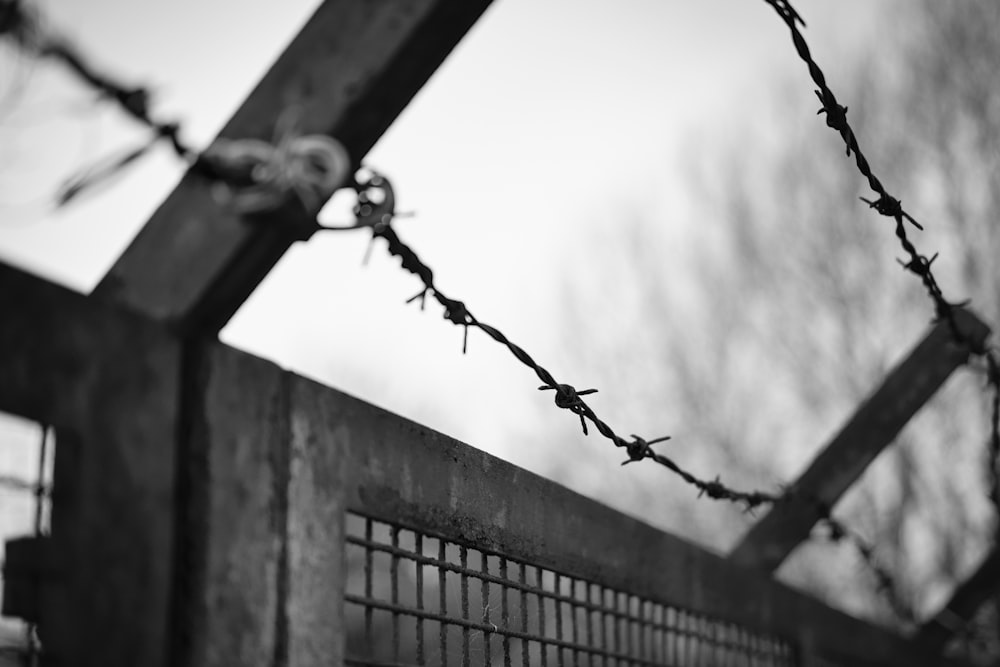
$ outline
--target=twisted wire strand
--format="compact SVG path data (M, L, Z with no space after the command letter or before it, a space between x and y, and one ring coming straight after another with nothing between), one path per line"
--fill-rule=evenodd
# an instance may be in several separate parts
M167 141L178 156L194 162L199 154L181 140L179 123L157 121L152 117L149 106L151 95L147 88L126 86L105 75L90 65L84 57L64 38L46 32L42 27L38 12L28 7L26 0L0 0L0 37L7 37L27 53L62 63L79 79L102 96L113 101L132 118L152 130L158 138Z
M854 155L856 167L877 197L870 199L861 196L862 201L881 215L894 220L894 233L907 258L906 262L898 260L904 269L919 279L933 304L935 322L946 322L954 342L969 352L969 356L982 359L986 368L986 382L990 405L989 434L987 441L987 470L988 496L999 519L994 537L995 546L1000 544L1000 366L995 349L983 342L978 342L960 328L955 314L957 308L967 305L968 301L954 302L947 301L931 266L939 255L928 257L921 253L909 237L907 230L907 222L919 231L924 227L903 209L901 200L891 195L876 175L861 148L856 135L847 118L848 107L841 105L827 83L824 73L813 57L799 27L806 25L788 0L764 0L776 11L788 28L797 53L806 66L817 89L815 93L821 104L818 114L825 114L826 125L839 134L845 143L846 156Z
M509 349L516 358L534 371L543 384L540 389L555 391L555 404L578 415L585 435L588 421L617 446L625 448L628 455L627 463L649 458L668 468L698 490L700 495L745 504L748 510L780 500L777 495L755 491L741 491L729 488L719 479L702 479L688 472L667 456L653 451L651 445L668 440L669 436L649 440L633 435L631 440L626 440L614 432L581 397L597 390L578 391L571 385L560 383L543 367L535 362L527 352L512 342L497 328L477 320L461 301L449 298L434 285L432 271L402 242L388 223L395 213L391 206L388 219L372 225L373 236L387 239L390 253L401 258L405 269L419 276L426 287L411 300L420 298L422 306L428 293L445 308L445 318L464 328L463 353L467 347L468 327L475 327ZM234 164L221 164L205 157L225 154L222 150L199 153L181 140L179 123L157 121L149 111L150 93L145 87L127 87L97 71L63 39L43 34L20 0L8 0L0 4L0 35L9 35L41 56L55 59L63 63L85 83L116 103L133 118L153 130L157 139L167 141L178 156L188 161L211 177L227 182L240 181L239 175L232 173ZM139 148L97 170L102 176L124 167L145 153L149 145ZM90 181L81 179L71 184L60 198L66 202Z
M935 308L935 322L946 321L954 341L969 351L971 355L984 359L987 367L987 382L994 393L991 402L990 439L991 451L1000 452L1000 366L994 349L984 343L978 343L959 327L955 313L957 308L967 305L968 301L948 302L931 267L939 254L928 257L920 252L908 236L906 222L921 231L924 227L903 209L901 200L892 196L874 173L858 142L856 134L847 119L847 107L840 105L826 81L824 73L813 58L798 25L803 22L788 0L763 0L773 7L789 28L797 53L806 64L813 80L819 89L815 91L822 105L818 113L826 115L826 124L844 139L848 156L853 153L858 170L867 180L870 187L878 197L873 200L862 197L863 201L880 214L895 221L894 233L908 259L900 262L904 269L913 274L921 281ZM999 499L1000 491L991 491Z
M421 278L424 288L408 301L419 300L423 309L428 294L444 308L444 318L463 328L463 353L467 348L469 327L477 328L506 349L541 380L540 390L553 391L555 405L578 416L584 434L588 434L588 423L617 447L624 448L627 456L622 465L647 459L662 465L698 491L698 495L742 505L748 513L764 505L793 501L810 504L829 530L828 539L851 543L874 572L879 585L902 617L910 616L896 599L891 575L877 563L874 546L833 516L830 506L791 488L778 493L730 488L717 476L712 479L699 477L679 465L674 459L652 449L653 445L669 440L669 436L647 439L634 434L628 440L616 433L581 397L597 392L593 389L581 390L556 380L551 373L495 327L475 318L463 302L448 297L435 285L432 271L398 236L390 225L395 213L364 199L364 192L359 192L359 204L378 216L359 216L359 227L370 227L374 238L385 238L390 254L400 258L404 269ZM796 50L809 69L826 123L844 139L848 157L853 153L858 168L878 198L862 200L879 213L895 220L895 233L908 258L903 268L918 276L935 305L936 320L946 320L955 341L986 362L987 383L992 389L989 449L990 455L990 498L1000 511L1000 365L993 350L977 343L959 329L953 309L964 304L947 302L930 267L936 258L923 256L907 236L906 222L918 229L924 228L902 208L901 202L890 195L872 170L847 119L847 107L839 104L815 61L798 27L806 24L788 0L766 0L789 27ZM0 0L0 37L8 36L33 53L62 62L81 80L121 107L127 114L153 131L154 142L164 141L197 172L224 183L253 183L252 177L217 157L225 151L199 153L181 140L179 123L158 121L150 114L148 88L124 86L94 69L64 40L44 34L21 0ZM133 162L150 148L153 142L129 153L98 171L101 177ZM64 195L67 200L90 181L82 180Z
M360 221L349 229L369 228L374 238L385 239L389 255L400 258L402 268L416 276L424 286L420 291L408 299L407 304L418 300L424 308L428 295L444 309L444 319L464 328L463 353L467 351L468 329L474 327L508 349L514 358L534 372L542 384L538 390L553 391L555 405L578 416L583 434L589 434L588 423L613 444L625 450L627 457L623 464L649 459L669 469L703 495L715 500L724 500L743 505L746 510L751 511L765 504L776 503L786 496L756 490L746 491L728 487L718 476L713 479L702 478L686 470L670 457L653 450L653 445L669 440L670 436L647 439L634 434L628 439L621 436L586 403L582 396L597 393L596 389L577 390L573 385L560 382L543 366L534 360L528 352L508 338L500 329L476 318L462 301L448 297L435 283L433 271L390 225L394 217L395 197L391 183L381 174L373 174L370 178L354 185L359 192L359 206L354 210ZM372 188L380 192L377 205L370 195Z
M107 158L69 179L62 187L56 198L60 206L67 204L86 189L117 174L147 154L159 143L167 143L178 157L187 162L190 170L225 187L226 200L241 214L254 214L277 209L290 196L296 196L308 212L315 213L342 183L349 171L350 161L343 146L333 138L323 135L303 135L296 132L294 107L287 108L278 121L273 142L250 139L219 139L205 151L198 151L182 139L180 122L157 120L150 110L152 95L147 87L125 85L100 72L64 38L43 30L37 11L30 11L25 0L0 0L0 36L11 40L26 53L61 63L83 83L93 89L103 98L113 102L130 117L152 131L152 138L136 147Z
M586 402L581 396L597 393L597 389L578 390L571 385L560 382L528 353L497 328L474 317L464 302L448 297L435 283L433 271L393 229L395 198L393 187L386 177L373 172L369 178L357 181L358 203L354 211L359 220L350 227L320 228L335 231L370 228L373 238L385 239L389 255L400 258L402 268L416 276L423 284L422 290L407 300L407 304L418 300L423 310L429 295L444 309L444 318L464 329L463 353L467 352L468 328L476 328L507 349L522 364L534 372L543 384L537 389L554 392L555 405L578 416L583 434L589 435L588 422L617 447L625 448L627 457L622 465L648 459L666 468L698 491L698 496L742 505L745 512L750 513L763 506L793 502L805 504L816 513L818 523L827 527L827 532L813 532L810 537L848 545L855 550L872 574L878 590L901 619L913 623L917 617L904 601L890 571L879 562L875 545L834 515L830 504L798 489L785 487L780 493L735 489L725 484L718 475L712 479L702 478L687 470L670 457L652 449L652 445L670 440L670 435L648 440L633 433L629 441L615 432ZM378 191L378 197L372 195L373 189Z

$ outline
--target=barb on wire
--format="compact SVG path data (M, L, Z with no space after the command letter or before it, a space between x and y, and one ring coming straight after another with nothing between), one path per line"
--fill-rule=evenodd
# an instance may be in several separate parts
M572 385L557 381L549 371L539 364L522 348L510 340L497 328L477 319L463 302L449 297L436 285L433 272L399 236L390 225L394 217L395 195L391 183L382 175L373 173L357 180L354 186L359 193L359 202L355 209L356 223L347 227L319 228L335 231L347 229L370 229L374 238L385 239L390 255L400 258L403 269L415 275L423 284L423 288L406 302L421 301L422 308L429 296L444 309L444 318L464 329L463 353L467 351L468 328L476 328L498 343L506 347L517 360L533 371L541 382L540 391L554 391L554 401L557 407L568 410L579 418L583 432L589 434L588 423L617 447L625 449L627 456L625 463L649 459L669 469L703 495L715 500L724 500L743 505L748 510L779 501L782 497L776 494L759 491L744 491L730 488L719 478L703 479L684 469L671 458L654 450L652 445L668 441L669 435L648 440L634 434L629 440L616 433L586 402L583 397L598 392L594 389L578 390Z
M907 235L905 223L909 223L921 231L924 227L903 209L901 201L889 193L873 171L858 143L857 138L847 119L847 107L839 104L833 92L826 83L825 75L813 58L806 42L798 26L801 21L788 0L765 0L782 18L790 30L795 47L800 57L805 63L814 82L818 88L816 94L824 106L819 113L826 113L826 124L839 133L844 140L849 154L853 152L858 169L878 197L874 199L860 198L881 215L891 218L895 221L895 233L908 258L903 264L904 268L917 276L922 282L928 294L934 303L936 320L948 322L954 340L968 348L972 353L982 356L991 354L987 349L976 343L958 327L954 312L962 303L951 303L946 300L930 266L938 255L928 258L919 252Z
M938 254L929 258L921 253L909 238L905 222L920 230L924 227L904 210L901 201L889 193L873 171L858 142L857 137L847 118L847 107L839 104L833 92L826 83L825 75L812 56L798 24L805 25L787 0L764 0L778 13L789 29L796 51L809 70L810 76L817 87L816 94L823 106L818 113L825 113L827 125L839 133L845 143L848 157L853 153L858 170L867 179L869 186L877 196L873 199L861 198L870 208L895 221L895 234L908 259L904 261L898 260L904 269L915 275L921 282L934 305L936 321L947 322L953 340L972 355L983 359L987 367L987 385L991 393L991 412L988 443L989 495L998 516L998 526L1000 526L1000 365L995 352L984 343L978 343L958 326L955 310L969 302L951 302L946 299L931 267ZM870 552L861 551L871 565ZM994 541L1000 544L1000 527Z
M90 66L80 54L65 40L57 36L43 35L39 30L39 35L29 47L38 56L51 59L61 63L81 80L104 97L113 101L130 116L153 131L158 138L167 141L178 156L191 162L197 159L199 153L181 140L179 123L158 121L153 118L150 111L151 93L146 87L127 87L100 73Z
M812 507L817 514L817 526L827 530L811 532L811 537L821 537L834 544L846 544L852 548L870 572L876 583L876 590L884 598L898 618L911 625L918 624L918 618L912 606L905 600L891 571L882 564L877 556L875 544L867 539L859 532L850 528L843 520L834 516L833 509L830 504L816 498L804 495L796 489L786 489L786 499L790 498Z
M654 450L652 446L669 440L670 436L649 439L633 434L630 439L623 438L598 416L582 397L597 392L597 389L578 390L572 385L559 382L522 348L511 341L497 328L475 318L464 303L446 296L435 283L433 272L398 235L391 225L394 216L395 196L390 180L379 174L374 173L355 182L355 188L361 195L355 213L358 219L354 225L321 229L339 230L352 229L370 229L374 238L386 239L389 254L400 258L403 268L418 277L424 285L421 291L407 300L408 304L419 299L423 305L428 295L444 307L444 317L456 325L477 328L508 349L515 358L533 371L543 383L538 390L554 392L554 402L557 407L568 410L579 417L583 433L588 434L588 422L616 446L626 449L627 458L623 464L649 459L667 468L697 490L700 496L742 504L748 512L767 504L794 501L806 502L818 507L824 520L835 522L828 507L795 491L786 491L780 494L758 491L742 491L728 487L720 478L702 479L685 470L671 458Z
M665 467L698 491L698 496L740 504L748 514L757 508L782 502L800 502L814 508L820 521L831 529L826 536L832 542L846 542L852 545L869 564L880 586L896 607L903 608L893 577L874 559L875 549L859 534L834 517L828 504L793 489L783 489L780 494L758 491L744 491L728 487L718 475L713 479L703 479L686 470L671 458L654 450L652 446L670 440L670 435L648 440L633 433L629 441L619 435L595 413L582 397L596 393L597 389L578 390L572 385L559 382L522 348L511 341L498 329L475 318L463 302L448 298L435 284L433 272L396 233L391 225L395 215L395 193L388 179L378 173L373 172L355 180L354 188L358 193L358 202L354 209L357 220L352 225L318 228L331 231L370 229L373 237L386 239L389 254L400 258L403 268L420 279L424 287L406 302L420 301L423 310L428 294L444 308L444 318L464 328L463 354L467 348L467 332L470 327L475 327L506 347L517 360L532 370L543 384L537 388L542 391L554 391L554 405L578 416L584 435L589 434L588 422L617 447L624 448L627 456L622 465L649 459Z
M900 262L904 268L920 279L934 304L936 321L946 321L954 341L985 360L989 370L987 380L994 394L993 404L1000 402L1000 373L992 372L998 365L995 352L986 346L975 341L959 328L954 311L969 302L948 302L932 270L932 265L938 255L929 258L920 253L908 236L904 222L908 222L921 231L923 226L903 209L901 201L889 193L873 171L859 144L846 116L847 107L841 107L826 82L825 75L813 58L797 24L801 21L788 0L765 0L782 18L790 30L797 52L806 65L814 82L818 86L817 94L827 115L827 124L841 135L847 145L848 154L853 151L858 169L878 196L874 199L860 198L872 208L895 221L895 234L908 259ZM999 420L991 418L991 443L1000 440ZM1000 494L997 494L997 506L1000 510ZM1000 456L1000 445L995 453Z
M182 141L179 123L156 120L150 112L151 94L147 88L125 86L95 70L65 39L44 33L37 18L21 0L0 0L0 37L9 37L28 53L60 62L81 80L153 132L153 140L104 163L66 184L59 197L64 204L93 184L114 175L146 154L156 143L165 142L198 173L222 184L236 210L250 215L275 208L294 195L308 211L315 209L344 182L350 162L342 146L329 137L299 135L286 115L278 122L273 143L254 140L221 140L201 154ZM792 500L816 503L795 494L735 490L718 478L698 478L652 446L671 439L667 436L647 440L634 434L628 440L617 434L582 398L598 390L580 390L559 381L498 329L475 318L463 302L447 297L435 284L432 270L401 240L390 225L396 215L393 188L385 178L376 174L355 181L354 188L358 192L357 223L348 227L318 227L327 230L370 228L374 238L385 238L390 254L400 258L403 268L420 278L424 288L407 302L418 301L424 309L428 295L444 308L444 318L463 329L463 354L467 349L469 327L476 328L505 347L541 380L540 390L554 392L555 405L576 415L585 435L589 424L628 455L623 464L649 459L667 468L705 497L741 504L748 513L763 505ZM904 221L922 229L895 198L889 195L870 169L847 119L847 107L839 104L812 58L797 26L806 24L787 0L766 0L790 27L797 50L810 67L827 125L839 133L878 197L867 203L881 214L896 219L896 233L910 258L903 267L920 276L935 302L938 317L949 320L957 341L960 337L951 304L945 301L929 266L934 261L919 254L907 238ZM997 426L1000 395L995 394L993 455L1000 458L1000 431ZM990 382L1000 393L1000 376L994 356L984 350L990 369ZM823 510L828 525L839 527L832 533L840 537L854 535ZM863 555L875 553L864 542L852 539ZM995 494L1000 507L1000 489Z
M198 153L180 139L178 123L156 121L151 115L149 107L151 95L147 88L125 86L102 74L88 64L85 58L76 51L66 39L43 31L37 10L29 9L25 0L0 0L0 37L8 37L27 53L43 58L49 58L63 64L77 77L100 95L113 101L133 118L154 131L159 138L168 141L178 156L188 160L195 160Z
M9 37L26 53L61 63L101 97L112 101L129 116L152 131L152 139L84 171L66 182L57 194L57 205L65 205L98 182L102 182L121 172L162 142L168 143L176 155L187 163L192 170L215 182L239 214L251 215L278 209L291 196L297 197L307 211L313 214L342 185L350 169L350 160L344 147L333 138L323 135L306 135L297 131L297 109L290 107L279 117L272 142L250 139L219 139L202 153L182 141L180 123L156 120L150 110L152 95L148 88L127 86L98 71L64 38L43 31L37 12L30 12L22 0L0 0L0 37Z
M197 163L198 153L181 140L179 123L157 121L151 116L150 107L151 94L147 88L126 86L99 72L62 37L46 33L42 28L38 12L29 8L24 0L0 0L0 37L9 37L22 51L39 58L47 58L60 63L85 84L94 90L103 98L113 101L132 118L152 130L157 141L166 140L178 156L191 163ZM96 181L96 175L105 177L125 167L147 151L149 146L145 145L129 152L119 159L110 161L89 175L79 176L63 187L58 201L65 203L72 199L83 189Z
M911 604L904 600L899 590L892 572L880 563L874 545L863 537L860 533L849 528L842 522L828 515L820 520L820 525L826 528L826 538L833 543L848 543L862 559L875 580L877 590L885 599L898 618L910 624L915 624L919 621Z

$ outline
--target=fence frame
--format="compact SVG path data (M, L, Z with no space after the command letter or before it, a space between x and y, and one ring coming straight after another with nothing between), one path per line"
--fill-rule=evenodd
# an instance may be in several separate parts
M139 665L166 666L171 600L177 399L179 395L179 344L165 330L145 319L83 297L0 264L0 410L55 427L57 442L53 487L51 537L45 539L42 559L49 572L40 589L40 613L48 664Z
M299 131L333 135L344 145L356 166L490 4L490 0L384 0L377 2L325 0L219 134L223 137L271 139L279 117L288 107L297 106ZM315 230L314 221L293 205L250 223L239 215L223 207L212 197L210 183L196 174L188 174L157 210L95 289L95 296L120 303L187 333L215 336L294 242L307 239Z
M300 212L291 208L251 224L212 203L207 184L189 175L160 207L89 299L0 265L0 408L56 427L58 435L52 538L45 544L56 574L43 588L44 623L55 633L47 643L49 663L71 655L75 664L214 665L232 664L314 665L343 655L343 642L323 630L343 610L319 592L322 585L343 580L343 508L362 507L397 521L401 516L428 528L465 510L459 539L493 541L507 552L544 558L545 527L573 546L559 568L602 577L631 591L665 590L674 603L751 626L795 617L795 636L805 653L833 655L865 636L875 653L842 655L856 664L871 655L885 664L927 664L927 650L833 610L770 579L572 494L431 431L279 370L275 365L216 343L217 333L293 242L312 234ZM394 0L376 3L326 0L223 130L226 137L267 137L284 107L300 104L302 130L337 135L358 163L488 6L490 0ZM767 517L732 560L774 568L760 559L781 559L807 531L813 519L798 517L794 531L779 528L788 504ZM492 475L529 481L528 498L566 503L584 523L550 519L505 526L488 510L528 512ZM623 533L657 553L669 553L684 576L653 572L619 552ZM386 473L399 461L415 469L434 460L448 470L446 491ZM887 429L861 453L834 443L827 452L857 475L892 438ZM380 429L422 446L428 457L411 461L412 449L356 445L358 431L377 435ZM826 489L831 505L852 480L818 473L799 485ZM970 615L984 598L963 586L947 609ZM961 356L938 345L933 370L948 376ZM991 557L974 581L996 582ZM586 559L588 544L602 544L601 558ZM733 608L733 589L755 603ZM710 580L690 590L691 571ZM95 613L86 603L99 598L105 601ZM371 423L358 423L354 414L367 414ZM929 379L929 395L943 379Z
M913 665L947 664L912 642L837 611L758 572L658 530L450 438L215 341L188 342L186 351L166 330L134 314L73 293L13 269L0 267L0 373L9 380L0 386L0 407L58 427L52 543L60 565L42 605L55 660L72 655L72 664L279 665L309 667L343 661L343 594L345 578L344 512L355 511L436 532L573 576L790 639L805 656L856 664ZM99 591L103 613L93 613Z

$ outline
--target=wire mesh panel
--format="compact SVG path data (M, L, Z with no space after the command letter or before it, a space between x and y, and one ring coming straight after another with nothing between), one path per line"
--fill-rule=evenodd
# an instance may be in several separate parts
M7 560L6 542L11 539L32 536L37 537L48 533L50 523L52 466L55 435L51 428L0 412L0 549ZM41 649L36 627L20 619L0 616L0 667L39 664ZM0 575L0 596L6 603L10 596L5 596L5 582ZM16 587L11 583L9 589Z
M353 514L348 516L348 581L347 586L348 664L362 666L389 665L538 665L555 667L565 665L646 665L771 667L797 664L791 645L719 621L444 538Z

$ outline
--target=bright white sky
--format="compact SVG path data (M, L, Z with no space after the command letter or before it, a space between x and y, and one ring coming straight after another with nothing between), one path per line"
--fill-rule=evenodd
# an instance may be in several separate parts
M585 388L593 381L559 365L573 339L562 323L567 260L598 229L606 230L631 211L642 210L668 227L685 214L680 166L703 137L726 136L734 115L772 133L763 103L776 78L795 74L803 96L812 97L812 88L781 21L762 0L498 0L366 159L390 177L403 210L416 210L417 218L399 220L397 230L434 270L440 286L450 296L463 300L477 317L500 328L563 381ZM403 305L420 287L378 243L366 268L360 264L368 241L362 234L327 234L292 250L223 333L224 340L530 468L539 460L512 437L535 421L552 396L537 392L534 375L480 333L470 333L469 355L461 356L461 331L441 319L440 308ZM88 292L177 180L180 166L165 152L65 211L52 212L49 197L64 177L90 162L131 144L128 122L51 67L33 67L4 51L0 73L0 259ZM43 10L99 66L132 82L152 85L162 117L179 117L191 141L205 145L316 6L315 0L180 0L168 3L145 0L46 0ZM842 54L871 38L870 20L882 2L801 0L797 5L809 25L805 35L836 89ZM672 432L671 415L663 414L643 425L617 424L617 430L655 435ZM579 437L575 420L553 408L546 417L564 428L568 438ZM613 284L613 265L593 266ZM610 315L595 312L594 327Z

